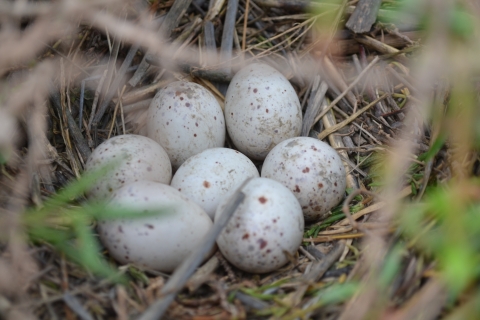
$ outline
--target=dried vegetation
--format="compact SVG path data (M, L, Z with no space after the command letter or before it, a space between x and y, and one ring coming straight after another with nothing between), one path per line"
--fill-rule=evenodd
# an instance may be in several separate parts
M132 1L93 0L23 1L0 1L0 153L2 162L0 176L0 319L154 319L167 308L164 318L181 319L279 318L284 319L398 319L473 318L480 313L479 268L480 230L479 207L480 187L476 178L480 172L477 149L480 141L479 102L480 7L476 1L394 1L218 0ZM302 134L326 140L340 153L348 172L349 194L343 205L335 208L327 219L306 227L304 245L282 270L262 276L242 273L217 254L182 285L172 286L180 294L165 296L169 275L115 264L95 242L94 219L99 210L81 197L89 179L77 181L93 148L109 137L126 133L145 133L145 110L156 91L172 81L182 79L196 82L211 90L220 102L234 70L258 58L274 66L286 75L297 90L305 113ZM124 276L118 281L107 280L116 270ZM100 254L109 261L107 265L97 258Z

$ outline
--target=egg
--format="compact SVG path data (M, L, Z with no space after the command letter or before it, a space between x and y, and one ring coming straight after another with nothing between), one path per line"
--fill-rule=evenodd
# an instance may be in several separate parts
M257 160L263 160L271 149L280 142L299 135L301 130L302 120L301 106L297 94L288 80L277 70L265 64L255 63L245 67L235 74L229 85L225 98L225 117L227 130L235 146L248 157Z
M114 168L106 173L106 175L97 180L87 193L87 196L92 199L102 200L108 199L112 192L125 185L131 182L142 180L152 181L169 184L172 177L172 170L169 158L166 152L158 143L147 137L136 135L121 135L109 139L100 144L92 153L88 159L86 165L86 172L97 170L113 162L117 159L120 161Z
M346 173L340 157L336 151L327 144L317 139L306 137L297 137L283 141L270 151L265 160L262 167L261 176L278 181L291 190L298 200L303 210L306 221L316 221L325 217L329 211L343 199L346 187Z
M220 200L231 195L246 178L251 177L259 177L259 173L252 161L238 151L225 148L212 148L204 151L190 158L179 167L172 179L171 186L178 190L205 210L208 215L213 218L217 207Z
M212 221L202 209L171 186L149 181L139 181L127 185L114 192L109 206L114 208L131 209L143 212L165 210L165 212L153 216L137 218L124 218L99 221L98 226L98 231L101 241L113 258L122 264L132 263L140 267L165 272L171 272L177 268L186 257L196 250L196 247L212 227Z
M178 81L169 84L155 95L148 109L147 130L147 136L159 143L167 153L175 170L188 158L206 149L223 146L225 141L225 120L221 107L213 95L207 89L195 83Z
M253 273L264 273L274 271L289 262L288 256L293 256L298 249L303 239L304 221L301 208L295 196L283 185L273 180L264 178L253 178L242 190L245 194L245 199L239 206L217 240L217 245L226 259L239 269ZM217 209L215 217L217 220L227 205L229 198L222 200Z

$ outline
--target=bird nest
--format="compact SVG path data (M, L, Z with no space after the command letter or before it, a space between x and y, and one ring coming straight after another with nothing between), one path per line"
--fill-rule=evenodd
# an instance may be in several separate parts
M382 318L407 319L476 314L478 245L478 153L478 63L474 58L478 50L479 5L467 0L451 7L429 0L410 7L401 1L212 0L140 1L6 1L0 4L1 68L0 146L1 164L0 182L0 319L155 319L162 317L176 319L265 319L365 319ZM347 191L344 201L322 220L307 224L302 245L281 270L260 275L246 273L234 267L218 252L196 270L178 270L170 275L129 265L118 265L98 243L94 220L99 210L82 196L91 181L82 178L86 161L95 147L110 137L131 133L145 135L148 106L157 91L175 80L196 82L210 91L223 108L228 83L239 68L255 61L265 62L284 74L296 90L303 110L302 135L326 141L339 152L347 173ZM236 148L228 138L225 147Z

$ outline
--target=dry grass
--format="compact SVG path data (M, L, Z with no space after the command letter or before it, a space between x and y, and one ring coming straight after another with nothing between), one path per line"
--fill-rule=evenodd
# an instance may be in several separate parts
M129 319L141 316L154 302L163 299L161 291L170 277L151 270L139 270L133 266L119 266L109 259L112 267L126 277L126 284L105 280L90 269L78 265L94 259L81 243L87 238L67 238L75 245L63 247L38 231L42 226L75 237L95 229L81 193L85 185L75 184L92 149L109 137L126 133L144 133L145 111L156 90L177 79L195 81L209 89L223 106L225 85L238 68L259 58L281 70L295 86L304 110L304 133L329 142L341 155L348 173L349 197L327 219L306 227L304 245L285 267L274 273L261 276L243 273L232 266L218 253L198 271L169 307L165 318L180 319L280 318L285 319L402 319L467 318L479 314L478 270L480 225L478 221L479 176L479 62L480 8L476 1L420 1L412 7L400 7L400 1L383 2L377 20L388 21L388 16L407 15L397 26L378 22L368 34L356 35L346 31L344 24L358 5L357 1L322 2L251 0L227 1L239 9L229 12L226 1L155 1L63 0L53 1L0 1L0 160L0 319ZM66 197L54 198L58 191L73 185ZM61 220L68 214L78 213L82 218ZM57 206L50 206L49 199L58 199Z

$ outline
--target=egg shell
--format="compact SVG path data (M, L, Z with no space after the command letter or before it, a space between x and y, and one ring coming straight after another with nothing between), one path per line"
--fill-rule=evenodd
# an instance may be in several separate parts
M98 230L101 241L113 258L122 264L132 263L140 267L166 272L172 272L190 254L195 250L198 244L208 232L212 226L212 221L202 209L175 189L167 185L146 181L139 181L125 186L114 192L110 205L116 208L134 209L140 212L167 209L165 213L160 213L159 215L134 219L118 219L99 221Z
M264 273L274 271L288 262L287 254L293 256L303 240L304 222L301 207L293 194L285 187L274 180L263 178L254 178L242 190L246 196L244 200L239 206L227 225L218 238L217 243L222 253L228 261L240 269L254 273ZM218 219L228 203L228 199L224 199L218 206L215 218Z
M160 145L151 139L147 137L136 135L121 135L109 139L100 144L92 153L88 159L86 165L86 172L96 170L109 164L118 159L119 163L115 163L116 167L96 182L87 193L88 197L92 199L97 199L108 200L112 192L127 184L135 181L146 180L169 184L172 177L172 169L168 155Z
M206 149L223 146L225 141L225 120L221 107L213 95L205 88L195 83L179 81L171 83L157 93L152 101L148 110L147 130L148 136L158 142L168 154L174 169L178 168L188 158Z
M338 153L331 147L327 144L317 139L306 137L296 137L282 142L272 149L266 158L262 167L261 176L275 180L281 183L293 192L302 207L306 221L314 221L324 218L328 212L342 200L344 196L346 187L346 175L344 166Z
M301 106L297 94L288 80L277 70L265 64L255 63L243 68L234 76L228 88L225 98L225 115L227 130L235 146L248 157L258 160L263 160L271 149L280 142L300 134L302 119Z
M208 215L213 218L217 207L220 200L231 195L246 178L251 177L259 177L259 173L252 161L238 151L225 148L212 148L204 151L190 158L179 167L172 179L171 185L203 208Z

